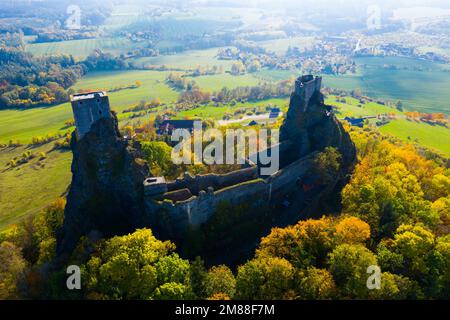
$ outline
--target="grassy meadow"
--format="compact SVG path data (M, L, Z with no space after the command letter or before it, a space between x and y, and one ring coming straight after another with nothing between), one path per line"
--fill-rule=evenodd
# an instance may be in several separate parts
M263 41L258 41L258 45L264 48L269 51L273 52L281 57L285 54L289 47L298 47L301 51L312 48L315 45L316 41L314 37L294 37L290 38L278 39Z
M200 107L184 111L178 112L177 118L183 118L187 117L192 118L209 118L217 120L221 120L225 114L232 114L238 109L252 109L256 107L258 108L262 107L271 106L275 107L276 106L282 109L286 109L289 103L288 99L268 99L262 101L252 102L238 103L232 106L230 105L222 105L217 107L213 105L200 106Z
M95 50L99 49L106 52L117 55L123 52L130 51L143 45L141 44L137 44L125 38L98 38L92 39L70 40L57 42L35 43L30 43L26 45L26 50L37 56L42 56L60 54L69 54L80 60L85 58Z
M412 121L404 119L397 119L379 128L382 133L390 134L408 142L417 142L418 144L426 146L431 149L448 157L450 157L450 129L436 125L432 125L425 123Z
M36 213L60 196L65 192L70 182L71 176L70 168L72 156L71 151L50 151L53 144L51 143L36 148L22 147L0 149L0 232L28 215ZM16 157L21 157L22 153L28 150L38 156L31 160L27 163L11 168L5 165L11 160ZM39 155L42 151L46 154L46 158L42 160L39 159Z
M194 80L199 87L207 91L213 92L218 91L224 87L230 88L230 89L242 86L255 86L262 82L251 74L238 75L234 76L228 73L223 73L225 74L209 75L194 77L189 78Z
M450 115L450 89L450 66L415 59L395 57L368 57L366 58L357 58L356 61L359 67L359 72L354 75L344 75L336 76L324 75L324 85L331 87L349 90L357 88L361 88L366 95L393 100L401 100L407 109L423 112L443 112Z
M197 50L191 50L176 54L170 55L163 55L152 57L144 57L132 59L131 62L135 65L142 68L147 66L164 66L186 70L190 70L195 68L200 65L201 66L222 66L225 71L229 71L233 62L232 60L220 60L216 58L219 48L211 48L213 49Z

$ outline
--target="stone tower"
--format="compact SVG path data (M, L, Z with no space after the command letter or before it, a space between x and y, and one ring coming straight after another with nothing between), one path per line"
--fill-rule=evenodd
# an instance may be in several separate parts
M310 99L316 92L320 92L321 87L322 77L315 77L311 75L305 75L298 78L295 82L295 94L301 97L302 101L304 102L301 107L303 112L305 111Z
M94 92L72 95L70 97L71 103L76 125L77 131L77 135L79 139L83 137L86 133L90 131L92 124L99 120L99 119L111 117L110 113L110 109L109 100L107 94L103 90L98 92Z
M323 95L320 91L322 78L309 75L305 75L298 78L295 83L295 89L291 96L289 107L286 117L280 129L280 143L291 143L290 150L280 155L287 159L297 159L303 157L312 152L317 151L321 151L327 147L335 147L341 152L344 159L344 164L349 167L352 165L356 158L354 146L350 138L332 112L332 107L325 104ZM283 163L283 158L279 160Z

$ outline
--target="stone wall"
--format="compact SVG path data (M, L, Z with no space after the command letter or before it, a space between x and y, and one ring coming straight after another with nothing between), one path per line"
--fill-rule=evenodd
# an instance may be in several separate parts
M187 200L174 203L168 200L162 201L156 201L153 199L147 199L147 206L152 212L165 211L170 220L170 224L178 234L186 231L189 226L198 226L208 221L215 212L219 204L226 202L233 205L238 205L242 203L249 203L254 207L265 205L272 204L283 199L283 195L288 191L298 187L297 182L307 173L313 162L315 153L294 162L282 169L265 180L260 178L232 185L228 187L215 191L211 188L206 188L206 191L200 191L198 195L192 197ZM254 168L247 168L247 172L254 172ZM238 176L239 172L232 172Z
M186 188L190 190L192 194L197 195L199 194L201 190L207 190L209 186L216 190L217 190L247 181L255 179L258 177L258 168L255 166L250 167L224 174L209 174L192 176L187 174L181 179L176 179L178 180L167 183L168 192Z

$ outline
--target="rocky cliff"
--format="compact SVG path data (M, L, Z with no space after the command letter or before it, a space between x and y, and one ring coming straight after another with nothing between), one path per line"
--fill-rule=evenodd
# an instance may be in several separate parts
M143 192L143 180L149 175L147 163L139 159L139 145L130 146L120 135L116 116L112 113L111 116L100 120L94 123L90 131L80 139L73 133L71 143L71 148L73 153L72 172L72 181L67 199L64 222L58 241L57 251L59 255L71 252L76 245L80 237L94 231L99 232L105 236L110 236L131 232L143 224L142 219L144 215Z
M287 113L286 118L280 130L280 142L290 142L289 147L281 156L283 161L291 161L305 156L315 151L321 151L327 146L335 147L342 154L343 160L343 170L348 173L352 168L356 160L356 149L349 135L334 115L330 106L325 105L323 94L316 90L310 99L306 100L295 91L291 95L289 109Z
M66 206L64 223L58 239L57 253L60 257L73 251L80 237L95 231L106 237L128 233L140 227L149 227L162 239L170 239L180 244L187 256L192 253L210 256L210 262L214 260L213 254L219 254L216 261L222 263L243 258L261 237L268 233L272 227L292 224L301 219L338 210L340 192L356 161L355 148L349 136L332 112L331 107L325 105L323 96L320 92L321 79L305 75L297 80L296 89L291 96L289 110L280 131L280 170L273 175L253 180L257 176L250 176L250 181L245 180L233 179L236 184L220 183L214 179L199 177L180 183L168 183L172 192L180 188L191 190L192 197L179 202L161 201L145 196L143 182L149 175L148 165L140 158L140 145L136 141L132 146L120 136L115 115L111 114L92 123L88 132L79 139L74 132L71 144L73 155L72 171L73 175ZM315 155L329 146L335 147L343 156L339 172L332 172L326 183L317 181ZM221 222L223 229L220 233L216 225L218 212L228 205L224 218L229 224ZM239 212L244 212L234 219L230 218L230 212ZM230 235L235 235L236 243L230 243ZM191 250L196 242L201 243L196 250ZM244 242L243 233L248 238ZM215 231L209 233L208 228ZM230 252L225 256L221 253Z

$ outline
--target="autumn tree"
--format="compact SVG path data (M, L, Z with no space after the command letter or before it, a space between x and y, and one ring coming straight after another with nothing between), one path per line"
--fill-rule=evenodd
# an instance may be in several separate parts
M325 269L319 269L312 267L306 270L301 272L299 276L299 281L297 289L299 298L309 300L319 300L330 299L334 298L337 292L336 286L333 277L330 272Z
M18 282L23 280L26 266L26 262L22 257L20 249L10 242L5 241L0 244L0 300L9 299L16 299L20 298L18 287Z
M149 163L151 171L155 175L160 175L169 176L173 174L175 169L176 169L172 161L171 156L172 148L166 143L162 141L152 141L148 142L142 142L142 153L145 160Z
M295 266L301 268L305 268L309 266L313 266L320 267L324 266L329 252L333 249L333 238L334 228L331 218L324 217L318 220L310 219L305 221L301 221L295 226L282 229L274 229L270 235L262 239L260 247L257 251L257 256L274 256L287 259Z
M90 292L95 292L101 297L112 299L174 299L189 298L191 294L191 289L189 285L189 262L180 258L174 251L175 247L170 241L163 242L156 239L149 229L140 229L129 235L113 237L105 242L98 255L93 255L84 267L87 273L87 287Z
M369 225L365 222L355 217L345 217L338 222L335 227L335 234L336 240L340 243L345 243L352 244L363 243L370 238L370 229Z
M232 272L228 267L224 265L220 265L211 268L208 272L206 276L205 283L205 288L206 296L210 297L214 296L218 294L224 294L230 297L234 297L236 288L236 281L234 276Z
M245 73L246 69L244 64L240 60L232 64L231 69L231 74L235 75L239 75L240 74Z
M236 298L241 299L282 299L292 295L291 291L293 286L294 268L287 260L279 258L266 257L254 259L239 267L236 282Z
M343 244L335 248L329 257L329 269L343 298L366 298L368 294L368 290L366 284L368 275L367 272L367 268L372 265L377 265L377 260L375 255L361 244L353 245L347 244Z

